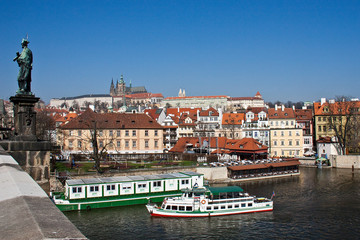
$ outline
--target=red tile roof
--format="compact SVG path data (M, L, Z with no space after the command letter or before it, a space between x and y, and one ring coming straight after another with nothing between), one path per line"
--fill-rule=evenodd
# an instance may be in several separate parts
M199 116L219 116L219 115L218 111L211 107L212 108L208 108L210 109L200 111Z
M94 128L95 122L98 129L163 129L163 127L159 124L156 121L146 114L132 113L96 113L89 109L83 113L60 128L65 129L90 129Z
M349 113L349 109L353 108L353 109L357 110L356 114L359 114L360 102L360 101L346 101L344 102L339 102L331 103L325 102L327 103L322 104L319 102L315 102L314 105L314 115L342 115L347 114Z
M203 109L199 108L167 108L166 110L166 114L168 115L172 114L172 115L180 117L183 113L189 113L187 114L197 115L197 111L201 111Z
M160 114L157 113L157 110L159 109L146 109L145 108L144 113L149 115L149 116L155 120L157 120Z
M300 121L303 120L312 120L312 110L310 109L295 109L296 120Z
M258 153L267 152L268 147L264 145L252 138L246 138L238 140L230 139L223 137L219 137L217 138L210 138L210 148L216 148L233 152L252 153ZM184 152L189 144L195 147L200 147L200 143L204 143L204 140L208 141L207 137L199 139L198 137L184 137L180 138L173 148L169 151L174 152Z
M283 112L281 107L278 107L276 111L275 108L272 108L268 109L268 113L269 119L286 119L295 118L295 113L293 109L291 108L284 108L284 110Z
M241 125L243 120L244 122L245 120L245 113L224 113L222 119L222 125Z

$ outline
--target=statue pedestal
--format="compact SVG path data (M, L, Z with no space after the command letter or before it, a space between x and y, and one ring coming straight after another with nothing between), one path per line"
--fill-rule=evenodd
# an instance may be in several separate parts
M10 97L10 101L14 104L14 124L15 132L14 136L11 140L22 141L37 141L36 132L36 113L34 109L35 104L41 99L32 95L22 95L18 94L15 96Z
M50 173L50 154L51 146L50 142L44 141L38 141L36 134L36 113L34 109L35 104L40 100L33 95L18 94L15 96L9 97L14 106L14 136L8 141L0 141L0 146L13 157L26 172L35 180L39 183L48 182Z

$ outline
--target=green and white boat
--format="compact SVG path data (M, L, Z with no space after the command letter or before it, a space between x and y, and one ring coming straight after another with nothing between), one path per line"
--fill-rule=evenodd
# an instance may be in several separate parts
M50 194L53 201L61 211L84 210L86 209L112 207L139 204L145 204L149 202L162 202L167 197L171 197L180 196L183 189L191 188L194 186L203 187L204 183L204 175L193 172L180 172L175 173L152 175L125 176L81 179L67 180L65 183L65 193L54 192Z

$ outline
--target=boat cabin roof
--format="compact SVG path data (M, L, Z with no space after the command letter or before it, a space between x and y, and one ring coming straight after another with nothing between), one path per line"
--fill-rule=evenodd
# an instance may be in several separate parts
M219 195L220 193L224 193L239 192L243 192L243 189L241 187L237 186L228 186L224 187L209 187L210 192L214 195Z
M70 180L66 180L66 184L69 186L80 185L99 184L114 183L125 182L144 181L159 180L188 178L192 176L201 175L203 174L200 174L192 172L183 172L181 173L171 173L165 174L151 175L147 175L125 176L110 177L96 178L76 179Z

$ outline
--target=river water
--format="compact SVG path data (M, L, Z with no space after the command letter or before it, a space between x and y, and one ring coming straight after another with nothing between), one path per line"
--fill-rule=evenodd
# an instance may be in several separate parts
M274 208L272 212L255 213L206 218L162 218L150 217L144 205L129 206L105 209L94 209L90 211L74 212L65 213L68 218L79 228L82 233L90 239L234 239L360 239L360 171L356 169L353 174L351 169L322 169L301 167L301 176L263 180L250 182L241 182L234 184L241 186L246 192L259 197L270 197L275 190Z

